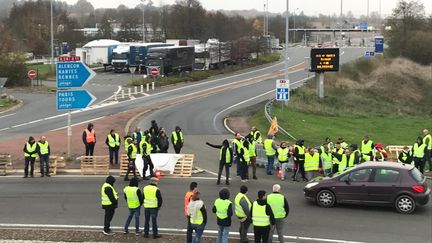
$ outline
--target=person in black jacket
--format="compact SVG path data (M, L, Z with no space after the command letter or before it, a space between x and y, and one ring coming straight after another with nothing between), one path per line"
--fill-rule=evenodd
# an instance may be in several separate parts
M222 145L214 145L207 142L206 141L206 145L207 145L214 148L220 149L219 162L219 169L218 174L217 185L219 185L223 168L225 167L226 175L226 185L229 185L229 168L231 167L232 163L233 153L228 140L226 138L222 143Z
M258 243L260 242L267 243L269 238L270 230L275 224L275 220L274 215L271 208L267 203L266 198L266 192L262 190L261 189L258 193L258 199L252 205L250 212L250 216L252 219L254 227L254 234L255 242ZM269 217L270 225L264 226L257 226L259 218L254 219L253 215L254 215L254 205L265 206L265 212L268 217Z
M157 151L160 153L168 153L169 145L169 140L167 135L166 135L164 130L161 130L159 133L159 135L157 141L157 145L159 150Z
M103 233L106 235L111 235L115 234L111 231L110 226L110 222L112 221L115 211L115 210L118 206L118 198L117 193L114 188L115 178L112 176L108 176L106 179L105 183L109 184L111 187L107 186L106 187L104 183L102 197L102 207L105 211L104 222L104 229ZM104 205L104 194L108 197L109 203L108 205Z
M152 120L151 122L151 126L149 130L150 134L155 137L157 137L159 133L159 128L155 120Z
M228 239L229 231L231 224L231 218L233 214L232 204L229 200L230 194L228 188L222 188L219 192L219 198L217 199L216 200L212 209L213 213L215 213L217 217L218 233L217 242L220 243L228 243ZM222 205L224 201L228 204L228 208L224 209L220 208L218 210L217 206L220 201ZM220 218L218 215L224 216L224 218Z
M30 177L34 178L34 165L37 154L37 145L35 141L34 137L30 136L28 140L24 146L23 150L25 158L24 178L27 178L28 176L28 170L30 164Z
M172 143L176 154L178 154L180 153L182 148L184 144L184 140L183 133L180 127L178 126L176 126L174 131L172 132L171 141Z
M400 153L399 152L398 160L403 163L406 164L411 164L413 160L413 158L412 154L410 150L406 145Z

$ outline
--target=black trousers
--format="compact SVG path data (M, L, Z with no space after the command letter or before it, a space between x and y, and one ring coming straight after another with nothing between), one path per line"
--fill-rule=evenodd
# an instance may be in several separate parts
M85 146L86 152L86 156L93 156L94 151L95 143L91 142L92 143L86 143Z
M25 157L25 163L24 174L27 178L28 174L29 164L30 166L30 175L33 176L34 174L34 168L35 158L33 157Z
M241 179L244 180L249 179L248 169L248 165L247 162L240 162L241 170Z
M192 229L190 221L190 216L187 216L187 226L186 239L186 243L192 243L193 230Z
M226 164L224 161L220 161L219 164L218 178L218 182L220 182L222 172L224 167L225 167L226 175L226 182L229 182L229 172L230 164Z
M113 163L115 159L115 164L118 164L119 152L119 147L113 147L115 148L110 147L109 150L109 156L110 164L114 164Z
M416 168L420 170L421 173L424 173L425 161L425 159L423 158L415 158L414 156L414 163Z
M110 230L110 224L113 218L115 211L115 207L107 207L103 209L105 210L104 220L104 231L108 233Z
M49 161L49 155L41 155L40 158L40 170L41 176L45 174L45 175L49 175L50 164ZM45 167L45 171L44 169Z
M174 146L175 153L178 154L179 154L182 148L182 146Z
M300 172L302 178L304 179L306 178L305 173L304 165L305 161L303 160L298 160L296 161L295 159L294 164L294 173L293 178L296 179L297 177L298 172Z
M254 226L254 235L255 243L267 243L269 238L270 228L270 226Z
M150 167L150 177L153 177L154 170L154 166L153 164L150 156L145 156L143 159L144 163L143 174L145 178L145 174L149 167Z
M125 176L125 178L128 178L130 172L132 172L134 177L136 177L136 169L135 165L134 160L129 159L127 172Z

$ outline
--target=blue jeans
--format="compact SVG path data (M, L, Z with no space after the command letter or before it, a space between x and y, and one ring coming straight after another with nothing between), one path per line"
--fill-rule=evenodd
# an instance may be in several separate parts
M217 243L228 243L228 239L230 226L218 226L218 232Z
M134 215L135 217L135 231L138 232L139 232L139 223L140 211L141 207L137 207L139 208L130 209L129 207L129 214L124 227L124 231L127 232L131 221L132 219Z
M205 226L205 224L197 225L199 224L191 224L191 227L194 232L195 230L195 237L193 238L192 243L200 243L200 240L204 230Z
M156 208L145 208L144 210L145 216L144 235L148 235L149 233L149 227L150 219L151 217L152 222L152 226L153 236L157 235L158 234L157 217L158 213L158 209Z
M267 156L268 161L266 169L267 170L267 174L271 174L273 169L275 157L273 156Z

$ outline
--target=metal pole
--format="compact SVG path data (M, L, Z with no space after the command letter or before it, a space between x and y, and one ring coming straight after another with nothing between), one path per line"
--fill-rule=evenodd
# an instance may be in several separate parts
M67 157L70 158L71 156L71 139L72 135L71 118L71 112L69 109L67 119L67 127L68 125L67 132Z
M265 13L266 9L266 3L264 3L264 9L263 24L263 36L267 35L266 34L266 11Z
M342 47L342 41L343 43L342 36L342 30L343 14L343 0L341 0L340 9L340 40L339 47Z
M322 72L320 73L319 74L319 98L324 98L324 73Z
M54 30L53 23L53 0L51 0L50 3L50 23L51 39L51 64L54 65L54 33L53 28Z
M288 86L289 87L290 87L289 74L289 67L288 63L289 57L288 53L289 39L289 0L287 0L286 3L286 18L285 43L285 63L284 61L285 69L285 80L287 80ZM288 102L285 102L284 105L287 105Z
M366 30L366 35L367 39L369 37L368 34L369 30L368 32L369 26L369 0L367 0L367 26L368 26ZM365 47L366 45L366 44L370 43L369 42L365 40Z
M145 43L145 0L141 0L143 5L142 22L142 31L143 39L143 43Z

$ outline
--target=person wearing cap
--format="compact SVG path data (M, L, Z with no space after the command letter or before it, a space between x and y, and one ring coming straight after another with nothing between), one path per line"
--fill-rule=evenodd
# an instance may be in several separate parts
M194 243L200 243L200 240L205 228L207 221L207 213L206 208L203 201L201 200L200 195L201 195L199 191L197 191L192 195L191 200L188 206L189 217L192 231L195 231L195 236L192 241Z
M48 141L47 141L45 136L42 136L40 140L37 144L37 152L39 156L40 162L40 176L43 177L45 176L50 177L50 164L49 160L50 154L50 147Z
M109 151L109 158L110 164L113 164L115 160L115 164L118 164L119 156L120 142L120 137L118 133L116 133L114 129L111 129L110 134L108 134L106 140L105 139L105 143L108 147Z
M113 218L116 209L118 205L118 194L115 189L114 187L115 179L113 176L108 176L105 182L102 186L101 191L101 201L102 207L105 211L104 220L104 227L103 234L106 235L112 235L114 234L110 228L110 224Z
M187 221L187 236L186 241L187 243L191 243L192 241L192 231L189 213L189 204L191 201L191 199L195 192L197 192L197 186L198 186L197 182L193 181L195 182L191 182L189 187L189 191L186 192L184 198L184 216L186 217Z
M83 142L85 146L85 155L88 156L93 156L96 139L95 131L93 123L89 123L87 127L83 132L82 137Z
M216 242L219 243L228 243L229 229L230 231L231 222L231 218L233 214L232 203L229 199L230 195L228 188L222 188L219 192L219 196L220 197L215 200L214 205L212 209L213 213L215 213L217 217L218 233L217 239Z
M266 155L267 159L267 163L266 170L267 175L271 175L273 174L272 172L274 164L274 162L277 152L277 148L276 144L273 139L274 135L272 134L268 134L267 138L264 142L264 148Z
M254 238L256 243L262 242L267 243L269 239L270 235L270 229L275 225L275 220L273 212L270 206L267 202L266 197L266 192L261 189L258 193L258 199L252 204L251 209L250 217L252 218L252 223L254 227Z
M432 171L432 137L428 129L424 129L423 132L423 145L424 143L426 147L425 152L425 164L428 164L429 168L429 171Z
M273 193L269 194L266 199L268 204L271 208L275 219L275 227L271 227L270 233L269 236L269 241L267 242L272 242L273 238L273 234L275 229L277 230L279 242L284 242L284 219L288 216L289 212L289 206L288 202L285 197L285 196L280 193L281 187L279 184L274 184L272 190L273 188Z
M365 135L363 140L361 142L360 147L360 151L364 156L365 159L367 155L368 157L369 155L369 160L366 161L373 161L374 156L373 155L373 151L375 146L373 141L369 139L369 136L367 135Z
M27 178L28 176L28 171L30 165L30 177L34 178L34 165L37 154L37 145L35 141L34 137L30 136L28 140L25 144L23 149L25 160L24 174L24 178Z
M411 164L413 159L412 154L412 152L410 151L408 146L404 146L403 150L399 153L398 157L398 161L405 164Z
M162 205L163 200L160 191L158 187L158 183L159 179L153 176L150 180L150 185L148 185L143 188L144 202L145 223L144 228L144 237L147 238L149 237L149 230L150 218L152 222L153 240L161 237L158 233L158 228L157 221L158 213Z
M375 156L374 157L375 161L385 161L387 160L385 150L383 149L383 145L381 143L377 143L375 146L375 150L374 152Z
M425 159L424 161L426 146L427 145L423 143L423 139L420 135L417 139L416 143L413 145L412 150L413 158L415 165L416 168L420 170L421 173L424 173Z
M124 234L128 234L129 232L129 226L132 219L135 215L135 231L136 235L140 235L139 222L141 205L144 203L143 194L141 191L138 187L138 179L133 177L130 181L129 186L126 186L123 191L124 193L124 197L127 203L129 211L129 214L124 227Z
M252 205L248 197L247 196L248 188L244 185L243 184L240 188L240 192L236 195L234 202L235 208L235 213L240 222L239 235L240 233L240 242L243 243L248 242L247 235L249 227L252 221L251 222L250 213L250 209Z

